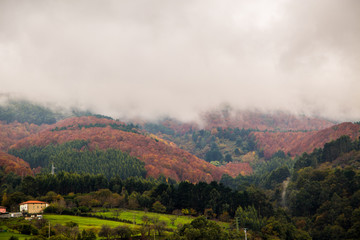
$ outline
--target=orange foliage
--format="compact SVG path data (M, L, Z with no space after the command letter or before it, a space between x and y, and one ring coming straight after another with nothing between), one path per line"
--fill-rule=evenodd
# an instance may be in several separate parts
M163 121L160 123L176 132L174 133L183 134L184 134L190 131L191 130L198 130L199 128L198 124L194 123L196 122L182 123L172 119L168 119Z
M226 173L232 177L234 177L234 178L240 174L243 175L248 175L252 174L253 170L249 163L236 163L230 162L232 163L229 163L220 167Z
M301 155L304 151L305 152L311 153L315 148L319 148L323 147L325 143L335 140L343 135L348 135L354 140L360 136L360 125L351 123L343 123L319 131L303 132L255 132L254 134L258 143L258 147L263 148L265 157L269 158L272 155L280 149L286 153L290 153L291 156Z
M93 117L82 117L64 120L57 124L53 125L48 129L19 141L11 147L14 148L21 148L35 145L40 146L44 146L54 143L62 143L74 140L89 140L91 148L107 149L110 148L118 149L131 155L137 157L145 163L145 167L149 176L157 177L161 174L176 180L188 180L192 182L219 180L223 174L222 170L171 144L157 140L145 135L113 129L109 127L102 128L100 127L84 128L80 129L76 127L70 129L58 131L50 131L56 127L60 127L80 124L101 123L112 121L107 119L100 119Z
M29 136L34 133L38 132L43 129L44 129L48 126L47 125L37 126L39 125L25 123L21 123L15 122L8 124L4 122L0 121L0 150L5 151L7 151L9 147L21 139Z
M6 173L13 172L21 176L32 175L33 175L33 173L30 168L29 164L23 160L12 155L0 151L0 166L4 168L5 172Z

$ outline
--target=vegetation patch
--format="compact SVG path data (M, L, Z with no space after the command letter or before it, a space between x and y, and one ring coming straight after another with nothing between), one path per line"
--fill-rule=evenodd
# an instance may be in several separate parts
M131 224L124 223L120 222L101 219L89 217L85 217L75 216L64 215L46 214L45 216L44 214L44 219L49 220L51 225L60 224L64 224L67 222L73 222L77 224L78 224L80 230L85 229L93 228L100 229L103 225L107 225L111 227L124 226L124 225L129 226L131 226Z
M136 210L118 209L106 209L106 211L102 211L99 209L98 209L94 211L97 211L93 213L95 216L102 216L108 218L114 218L121 219L137 224L144 224L145 219L147 218L151 219L152 218L156 218L161 221L163 221L167 223L168 227L175 229L176 229L177 226L186 224L191 222L194 218L195 217L189 216L179 216L175 215L158 213L141 211Z
M12 237L15 237L19 239L17 240L24 240L30 237L29 235L22 234L10 232L0 232L0 240L8 240Z
M40 167L46 169L49 173L52 163L56 166L57 171L64 171L81 173L102 174L108 178L116 175L124 179L131 176L146 176L145 164L138 159L127 154L119 150L115 149L100 150L98 149L91 151L88 145L89 142L84 140L76 140L57 145L51 144L44 147L38 146L33 146L26 148L9 150L9 153L23 159L29 163L32 168Z

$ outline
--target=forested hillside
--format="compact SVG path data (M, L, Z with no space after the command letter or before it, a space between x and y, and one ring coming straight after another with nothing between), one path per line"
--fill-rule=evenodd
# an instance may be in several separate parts
M310 152L317 147L321 147L327 142L345 134L350 135L354 140L359 134L359 125L348 123L338 125L319 131L314 130L333 124L328 121L294 116L283 113L264 114L259 112L241 111L226 109L208 111L202 115L205 125L203 130L196 123L183 123L169 118L159 123L143 122L140 125L118 121L108 117L87 112L73 110L71 115L88 115L88 116L68 118L51 125L47 124L38 125L31 123L18 123L29 117L29 122L44 123L49 116L60 118L64 116L60 113L56 113L46 108L24 101L10 101L0 110L1 116L6 116L10 112L18 112L15 118L0 122L0 149L7 152L11 145L13 152L23 150L35 146L44 148L50 145L62 144L76 140L82 140L87 141L89 151L113 149L126 153L144 162L147 175L156 177L160 175L171 176L177 180L204 181L219 180L224 172L234 177L239 174L248 175L265 159L270 159L273 154L280 150L291 156L299 155L303 152ZM42 167L48 171L49 165L30 165L34 168ZM255 124L250 127L249 123ZM27 115L32 113L32 117Z
M293 156L299 155L305 152L311 153L315 148L319 148L323 147L325 143L338 138L343 135L347 135L351 137L351 139L356 139L360 134L360 124L350 123L342 123L319 131L301 132L273 132L269 131L265 132L254 132L259 149L263 149L265 157L269 158L273 154L279 150L283 151Z
M114 176L119 176L122 180L132 176L146 177L145 164L138 159L120 151L121 150L111 149L101 150L97 149L93 150L89 150L88 141L82 140L76 140L57 145L50 144L44 147L38 146L33 146L17 150L12 148L9 153L24 160L29 163L32 168L43 168L45 172L50 172L51 167L54 165L58 171L74 172L79 173L101 174L109 179Z
M203 215L210 219L218 219L224 221L231 221L235 218L239 218L239 226L248 229L249 239L312 239L316 240L335 239L356 239L360 237L358 229L360 222L360 160L360 139L352 141L349 136L342 136L336 140L326 143L323 148L318 149L311 153L305 153L293 160L283 152L279 151L271 157L271 161L261 163L253 174L249 176L239 176L235 178L224 175L220 183L212 182L210 184L202 182L195 184L186 181L176 183L163 177L156 179L144 179L140 177L132 177L123 179L119 176L108 179L102 175L82 174L59 172L54 175L46 174L39 174L34 177L29 176L21 180L20 177L11 176L0 171L0 175L4 176L1 180L8 192L3 194L2 203L9 208L15 208L18 202L27 200L30 195L51 202L51 207L47 211L60 214L79 214L83 211L88 211L92 207L117 207L135 209L147 208L155 211L197 216ZM62 197L56 193L62 194L66 200L60 205ZM84 142L75 142L79 148Z
M19 140L29 136L42 130L46 128L47 126L48 125L43 125L39 126L34 124L25 123L21 123L15 122L7 124L4 122L0 122L0 150L7 151L10 146L14 144Z
M296 227L310 233L311 237L316 240L335 239L359 239L360 209L360 139L352 141L349 136L342 136L336 140L326 143L323 148L319 148L310 153L304 153L293 161L282 152L276 153L267 164L261 164L252 176L239 176L235 179L225 175L220 182L234 189L243 189L250 185L254 185L267 190L267 195L271 200L274 206L283 208L291 217Z
M0 105L0 121L5 121L3 122L10 123L16 121L22 123L33 123L37 125L46 124L51 124L56 123L57 119L62 118L61 114L54 112L48 108L23 100L18 100L10 99L4 103Z
M337 239L341 238L352 239L356 239L360 238L359 225L360 227L360 161L359 157L360 151L360 139L353 141L349 136L343 136L336 140L325 144L324 148L318 149L310 154L305 153L296 160L294 167L294 173L288 186L286 193L286 204L294 217L298 218L299 224L304 224L303 228L310 232L314 239Z
M12 172L17 174L20 176L33 175L33 173L30 167L28 162L26 162L22 159L6 153L1 151L0 152L0 166L4 168L5 173L9 173Z
M220 165L221 163L236 162L241 162L246 154L257 150L256 146L255 137L251 134L253 130L234 128L228 128L224 129L219 127L211 130L196 130L182 134L175 134L175 132L165 126L158 124L148 124L144 126L146 130L175 143L183 149L203 159L216 165Z
M254 239L337 239L341 237L348 239L358 239L359 214L360 162L359 124L343 123L320 130L313 129L323 127L328 123L317 120L301 120L302 126L297 118L279 119L264 115L250 114L245 116L256 116L252 122L261 128L242 128L235 124L236 114L225 119L226 113L222 112L222 120L217 122L214 117L209 128L201 128L195 124L186 124L169 119L159 123L128 123L88 112L79 112L80 117L67 118L52 124L21 123L17 120L12 122L0 121L0 142L1 188L2 204L15 210L20 202L35 198L52 202L51 208L47 211L60 214L79 214L93 207L118 207L134 209L150 209L154 211L197 216L204 215L208 218L231 222L238 218L241 226L249 229L249 236ZM182 229L193 228L189 225L182 228L172 236L182 236ZM53 164L55 168L55 175L49 174ZM272 126L271 130L259 130L265 126ZM302 130L292 127L297 122ZM234 123L234 127L224 127Z
M334 123L330 121L314 117L311 118L306 116L298 116L279 111L275 112L269 112L265 113L260 111L240 110L236 110L229 107L225 107L211 111L208 111L202 114L202 118L206 129L210 129L218 127L227 128L235 128L254 129L262 131L268 130L283 131L314 130L320 130L332 126Z
M155 124L158 131L164 132L164 126L167 130L167 134L176 134L181 135L186 133L203 129L210 130L214 128L222 128L224 129L229 128L250 129L262 131L308 131L319 130L330 127L335 124L334 122L320 118L294 115L292 114L279 111L277 112L264 112L253 110L236 110L229 107L225 107L206 111L201 113L200 118L200 122L181 122L175 119L169 118L162 119ZM155 123L142 123L142 125L147 124L153 124Z
M18 141L12 148L15 149L27 148L33 146L40 146L44 147L50 144L61 144L75 140L85 140L89 141L88 148L92 151L96 149L117 149L130 155L138 158L145 163L145 168L147 172L148 176L158 177L160 174L171 177L176 180L188 180L194 182L203 181L220 180L223 171L214 166L204 161L179 148L160 139L142 134L136 133L137 129L135 126L128 129L120 122L108 119L93 117L81 117L63 120L43 131Z
M304 152L311 152L316 148L323 147L326 142L336 139L343 135L349 135L352 139L356 139L360 134L360 124L352 123L348 122L339 124L320 130L290 130L278 131L280 130L262 131L257 129L223 128L219 127L208 130L194 130L190 128L184 133L176 131L172 128L169 120L158 124L146 124L144 128L148 131L175 143L181 148L203 159L216 165L229 162L251 162L263 157L270 159L273 154L280 150L293 157ZM178 127L175 129L182 129Z

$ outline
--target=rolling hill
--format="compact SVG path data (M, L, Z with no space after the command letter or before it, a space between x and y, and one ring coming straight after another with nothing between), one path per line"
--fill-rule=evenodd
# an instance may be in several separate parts
M89 146L91 150L100 149L118 149L130 155L138 158L145 163L145 167L148 176L157 177L161 175L172 178L176 180L188 180L192 182L219 180L224 172L233 175L237 175L241 172L248 173L249 166L238 170L221 169L177 147L173 144L152 135L143 132L135 127L126 129L126 124L109 119L90 117L78 117L63 120L53 125L49 125L47 129L20 140L10 148L15 149L19 149L34 146L46 146L50 144L60 144L71 141L78 140L84 140L89 141Z
M203 129L206 130L210 130L216 128L228 128L251 129L255 131L314 131L324 129L337 124L331 121L315 117L299 116L283 112L269 112L267 113L259 111L241 110L234 110L230 108L207 110L200 114L199 122L182 122L176 119L167 117L156 122L147 122L139 120L132 120L135 122L144 127L145 129L163 133L170 135L182 135Z
M7 123L3 121L0 121L0 150L5 151L7 151L9 147L17 142L17 141L29 136L42 130L47 128L47 125L43 125L39 126L34 124L25 123L21 123L17 122Z
M288 153L292 156L300 155L304 152L310 153L316 148L320 148L324 146L324 144L340 137L343 135L348 135L354 140L360 136L360 125L348 122L346 122L321 130L317 131L303 132L254 132L258 145L258 147L263 149L265 157L269 158L273 154L279 150L281 150L286 153Z
M18 175L23 176L29 175L33 175L33 173L31 169L29 164L23 160L14 156L1 151L0 152L0 167L1 165L4 169L5 173L13 172Z
M292 114L279 111L266 113L258 111L242 110L234 110L230 108L221 109L204 112L201 117L204 123L205 129L210 129L218 127L227 128L238 128L251 129L263 131L265 130L284 131L315 130L320 130L334 125L334 122L314 117L298 116Z
M349 135L353 140L359 136L360 125L351 123L344 123L336 125L332 122L322 119L297 116L281 112L263 113L256 111L241 111L225 108L205 112L201 115L202 123L190 122L186 123L169 118L153 123L141 120L126 124L108 117L86 113L92 116L81 116L64 119L50 125L44 123L41 113L45 111L48 116L62 116L59 114L22 102L17 109L25 109L25 114L18 113L12 115L11 121L0 121L0 143L1 159L0 164L8 171L13 171L19 174L33 174L28 164L20 159L6 153L10 149L21 149L36 146L43 147L62 144L78 140L84 140L90 151L115 149L136 158L145 163L145 168L148 176L157 177L161 175L178 180L188 180L192 182L219 180L224 173L236 178L238 174L247 175L252 173L251 162L260 159L263 153L265 158L269 159L271 155L280 150L293 156L312 151L316 148L323 147L325 143L334 140L343 135ZM24 121L25 116L31 115L31 109L36 109L36 121L43 124L38 125ZM6 108L2 107L2 116L8 116ZM16 118L21 119L21 123Z

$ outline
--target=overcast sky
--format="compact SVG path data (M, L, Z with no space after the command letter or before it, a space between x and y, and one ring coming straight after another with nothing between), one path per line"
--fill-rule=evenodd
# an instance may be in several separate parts
M360 120L360 0L226 0L180 1L162 0L34 1L0 0L0 93L9 93L39 101L53 102L64 106L75 105L115 117L158 117L166 114L183 119L192 119L200 112L226 103L236 108L266 110L288 110L295 113L313 114L342 121Z

